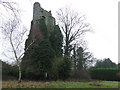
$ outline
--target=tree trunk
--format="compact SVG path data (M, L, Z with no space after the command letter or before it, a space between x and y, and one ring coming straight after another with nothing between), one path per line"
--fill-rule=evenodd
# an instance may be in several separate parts
M21 69L20 65L18 65L19 73L18 83L22 82L21 81Z

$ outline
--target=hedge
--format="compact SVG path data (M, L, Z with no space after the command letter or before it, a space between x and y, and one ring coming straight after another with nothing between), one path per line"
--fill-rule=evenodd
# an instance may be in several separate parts
M101 80L115 81L120 81L120 79L117 74L118 74L119 70L116 68L94 68L90 70L91 77L92 79Z

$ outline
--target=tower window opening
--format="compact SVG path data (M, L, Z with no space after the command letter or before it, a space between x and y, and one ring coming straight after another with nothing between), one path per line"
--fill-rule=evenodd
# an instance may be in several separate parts
M45 19L45 16L43 16L41 17Z

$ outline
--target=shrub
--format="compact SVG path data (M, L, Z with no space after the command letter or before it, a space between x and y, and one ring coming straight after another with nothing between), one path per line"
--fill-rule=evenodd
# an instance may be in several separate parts
M91 75L92 79L103 80L113 81L117 81L120 80L120 78L118 78L117 73L120 71L116 68L94 68L90 70Z
M14 65L13 67L12 65L5 63L7 62L0 61L2 64L2 80L8 80L13 79L17 79L18 75L18 69L17 71L18 67Z
M69 58L66 57L68 56L63 56L65 57L57 58L54 59L51 71L51 78L55 80L59 79L60 80L64 80L68 78L69 78L71 69L71 64Z

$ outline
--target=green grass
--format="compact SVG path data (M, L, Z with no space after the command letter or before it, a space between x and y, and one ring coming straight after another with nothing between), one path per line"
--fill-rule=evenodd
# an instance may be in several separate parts
M98 82L100 81L85 82L63 82L57 81L59 82L53 82L53 87L58 88L118 88L118 82L106 81L102 81Z
M56 81L46 82L42 82L38 81L40 82L34 81L22 81L21 83L17 83L17 81L3 81L2 83L2 87L5 88L118 88L118 82L114 81L97 81L83 82L74 82L70 81L72 82L64 81L66 82L62 81Z

